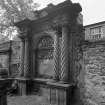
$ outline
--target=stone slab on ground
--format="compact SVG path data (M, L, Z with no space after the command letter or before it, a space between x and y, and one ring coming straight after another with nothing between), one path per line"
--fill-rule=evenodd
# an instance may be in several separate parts
M31 95L29 96L9 96L7 97L7 101L8 105L47 105L46 102L43 101L45 101L42 96Z

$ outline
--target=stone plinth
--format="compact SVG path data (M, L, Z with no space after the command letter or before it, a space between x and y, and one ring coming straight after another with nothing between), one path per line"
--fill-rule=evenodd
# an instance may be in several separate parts
M5 78L1 79L0 80L0 105L7 105L7 93L6 95L7 91L7 87L9 87L10 81L9 79L3 79Z
M30 94L30 90L31 88L30 83L31 85L31 80L26 78L14 78L17 80L18 86L18 95L23 96L21 95L26 95Z
M62 84L59 82L55 82L51 80L40 79L36 78L38 79L34 79L34 83L38 84L36 86L40 86L39 93L38 94L42 97L43 101L42 102L46 105L69 105L71 103L72 99L71 98L71 94L73 86L72 84ZM38 87L34 87L36 88Z

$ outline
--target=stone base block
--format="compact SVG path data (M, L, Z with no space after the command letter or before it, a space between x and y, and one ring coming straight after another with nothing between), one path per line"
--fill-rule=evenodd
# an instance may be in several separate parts
M62 84L58 82L54 82L48 81L50 82L46 81L42 80L43 81L36 79L35 81L37 82L35 83L39 85L39 90L41 98L42 97L44 98L42 98L45 105L70 105L72 98L71 100L71 95L72 87L74 87L70 84Z
M31 90L31 85L30 87L31 83L31 80L30 79L22 78L16 78L18 85L18 95L20 95L21 96L30 94Z

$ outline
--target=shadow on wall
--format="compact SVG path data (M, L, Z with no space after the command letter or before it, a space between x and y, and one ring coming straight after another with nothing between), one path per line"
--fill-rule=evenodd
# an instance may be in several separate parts
M83 103L80 98L80 89L76 86L74 86L72 90L71 97L71 101L72 105L83 105Z

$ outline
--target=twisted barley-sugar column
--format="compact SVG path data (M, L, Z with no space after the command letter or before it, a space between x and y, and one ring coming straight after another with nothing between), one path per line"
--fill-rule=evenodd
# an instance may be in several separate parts
M55 33L54 40L54 52L53 56L54 62L54 68L55 76L54 78L57 82L59 79L59 37L57 33Z
M25 51L24 53L25 48L25 44L24 39L21 39L21 49L20 62L19 70L19 74L20 78L22 76L24 76L24 55Z
M67 82L68 80L68 64L69 66L68 58L69 60L68 53L68 38L69 40L68 36L69 32L68 25L63 25L62 28L62 39L61 52L61 66L60 77L60 81L63 82Z
M27 36L25 39L25 47L24 60L24 77L29 77L30 75L30 71L29 58L29 38Z

